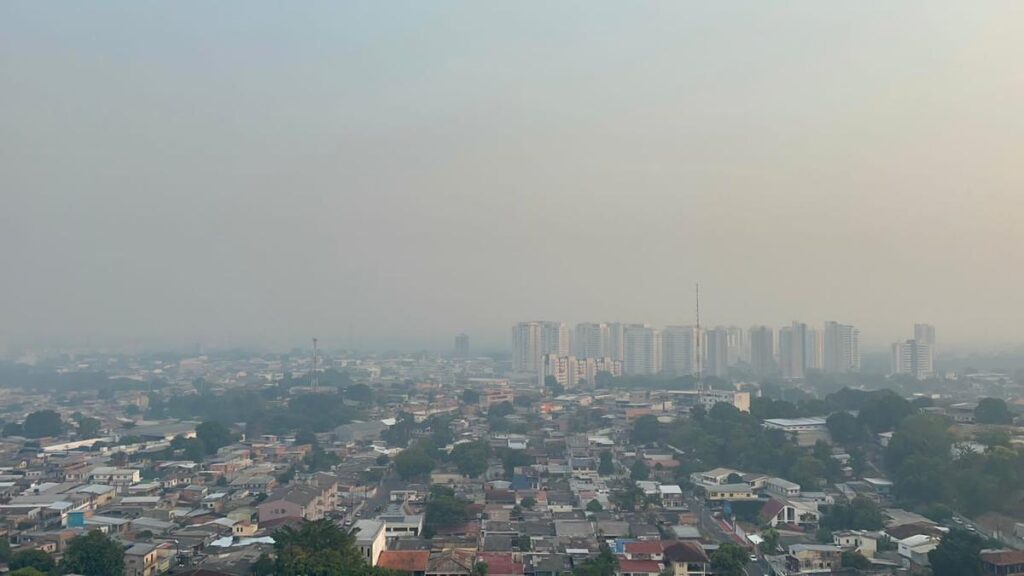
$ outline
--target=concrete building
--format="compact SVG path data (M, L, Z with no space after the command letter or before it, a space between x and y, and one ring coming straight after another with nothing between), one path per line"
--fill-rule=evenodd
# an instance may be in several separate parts
M624 332L625 324L621 323L608 323L608 356L617 361L624 361Z
M891 373L895 375L899 374L910 375L918 379L925 379L930 377L934 374L932 352L930 346L915 340L907 340L907 341L894 343L891 348Z
M573 341L573 354L578 358L604 358L610 356L610 332L609 325L604 323L581 323L576 325Z
M851 325L846 325L833 321L827 321L824 327L824 342L823 371L833 373L858 372L861 366L861 357L859 347L859 331Z
M729 344L730 336L727 328L722 327L719 327L709 330L705 334L706 352L706 360L703 371L705 375L723 378L728 375L730 345Z
M808 340L806 324L794 321L791 326L783 327L779 333L779 363L783 378L790 380L803 379L807 368L806 355L808 348L807 340Z
M468 335L464 333L459 333L454 340L454 354L456 358L468 358L470 355L470 340Z
M664 329L662 337L662 373L671 376L682 376L696 374L698 370L698 345L700 333L696 326L669 326Z
M750 345L750 364L753 371L756 376L761 377L768 376L776 372L774 333L773 329L767 326L755 326L750 329L749 333Z
M361 519L356 522L353 528L356 530L356 544L359 549L362 556L370 566L376 566L381 553L387 549L385 523L379 520L375 520Z
M823 358L824 354L823 337L822 331L812 328L807 328L806 333L804 362L805 360L805 370L823 370Z
M570 351L570 339L568 326L563 322L539 321L518 323L513 329L513 368L519 372L538 373L542 368L543 357L547 354L554 354L558 356L568 356Z
M662 332L650 326L639 324L631 324L624 327L623 332L623 372L628 375L653 375L659 373L662 365Z

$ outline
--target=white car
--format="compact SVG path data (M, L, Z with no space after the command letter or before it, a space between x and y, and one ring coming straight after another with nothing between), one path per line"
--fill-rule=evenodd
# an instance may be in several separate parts
M750 557L750 561L753 562L757 562L758 560L758 556L755 554L751 554Z

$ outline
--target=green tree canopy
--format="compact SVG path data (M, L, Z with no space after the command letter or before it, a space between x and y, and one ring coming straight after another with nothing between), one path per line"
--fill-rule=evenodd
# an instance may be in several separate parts
M423 477L430 473L435 468L435 460L421 447L417 445L399 453L394 459L395 472L404 480Z
M42 410L29 414L26 418L22 426L24 436L31 438L39 438L60 435L63 431L64 425L59 414L52 410Z
M637 418L634 422L631 437L632 443L640 445L653 443L660 440L660 425L656 417L652 415L645 415Z
M47 574L55 570L55 563L51 555L41 550L36 549L19 551L13 554L9 563L9 567L12 571L24 568L31 568Z
M486 471L491 452L490 444L484 440L457 444L453 449L450 455L451 461L455 464L460 473L472 477L476 477Z
M61 568L64 573L75 573L93 576L122 576L124 569L123 553L124 549L120 544L99 531L93 530L86 534L75 538L70 541L64 556Z
M94 438L99 436L102 424L100 420L90 417L84 417L79 421L77 433L80 438L87 439Z
M1004 400L996 398L982 398L975 409L975 421L980 424L1011 424L1013 421L1013 416Z
M980 551L985 547L985 541L981 536L962 529L953 529L943 537L938 546L928 554L934 576L978 576L982 574Z
M860 421L854 416L848 412L842 411L831 414L827 419L827 426L833 440L844 445L849 445L864 441L866 436L864 427Z
M602 476L607 476L613 474L615 471L612 454L609 450L604 450L600 452L599 457L598 474Z
M718 549L711 555L711 565L717 575L726 576L745 576L745 572L744 568L749 560L749 556L745 549L733 543L727 542L720 545Z
M196 431L196 437L201 443L206 454L215 454L219 449L232 443L234 438L229 428L221 422L213 420L204 422L197 426Z

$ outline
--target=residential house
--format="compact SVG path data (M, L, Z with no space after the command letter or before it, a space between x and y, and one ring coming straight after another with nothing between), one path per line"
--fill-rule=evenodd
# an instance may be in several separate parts
M789 552L786 558L786 565L791 574L809 574L821 572L829 572L842 567L842 549L837 546L831 545L807 544L794 544L789 547Z
M674 576L704 576L710 573L710 559L699 543L691 541L679 541L664 548L664 560L671 570Z
M377 565L378 567L403 573L409 576L425 576L430 558L430 552L426 550L384 550L379 554Z

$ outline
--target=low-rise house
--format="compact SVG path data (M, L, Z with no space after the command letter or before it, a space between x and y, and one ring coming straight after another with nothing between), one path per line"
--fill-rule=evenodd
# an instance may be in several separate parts
M766 492L787 498L792 498L800 496L801 488L799 484L777 477L772 477L767 479L765 486Z
M381 568L392 570L411 576L425 576L427 570L430 557L430 552L426 550L385 550L379 555L377 566Z
M376 566L380 555L386 548L386 537L385 522L378 520L368 520L364 519L357 521L354 525L356 544L360 551L362 556L370 566Z
M699 542L689 541L678 541L664 548L664 560L671 570L674 576L704 576L710 573L710 559Z
M136 543L124 551L124 576L154 576L157 572L157 548L150 544Z
M879 539L879 533L857 530L848 530L833 532L833 538L834 544L844 549L857 552L870 559L874 557L877 550L877 543Z
M616 574L619 576L657 576L660 574L662 567L660 563L652 560L639 560L619 559Z
M808 574L824 572L829 572L842 567L842 549L833 545L809 544L794 544L789 547L789 552L786 558L786 565L791 574Z
M1019 576L1024 575L1024 552L1015 550L983 550L981 553L982 569L983 574L994 576Z

